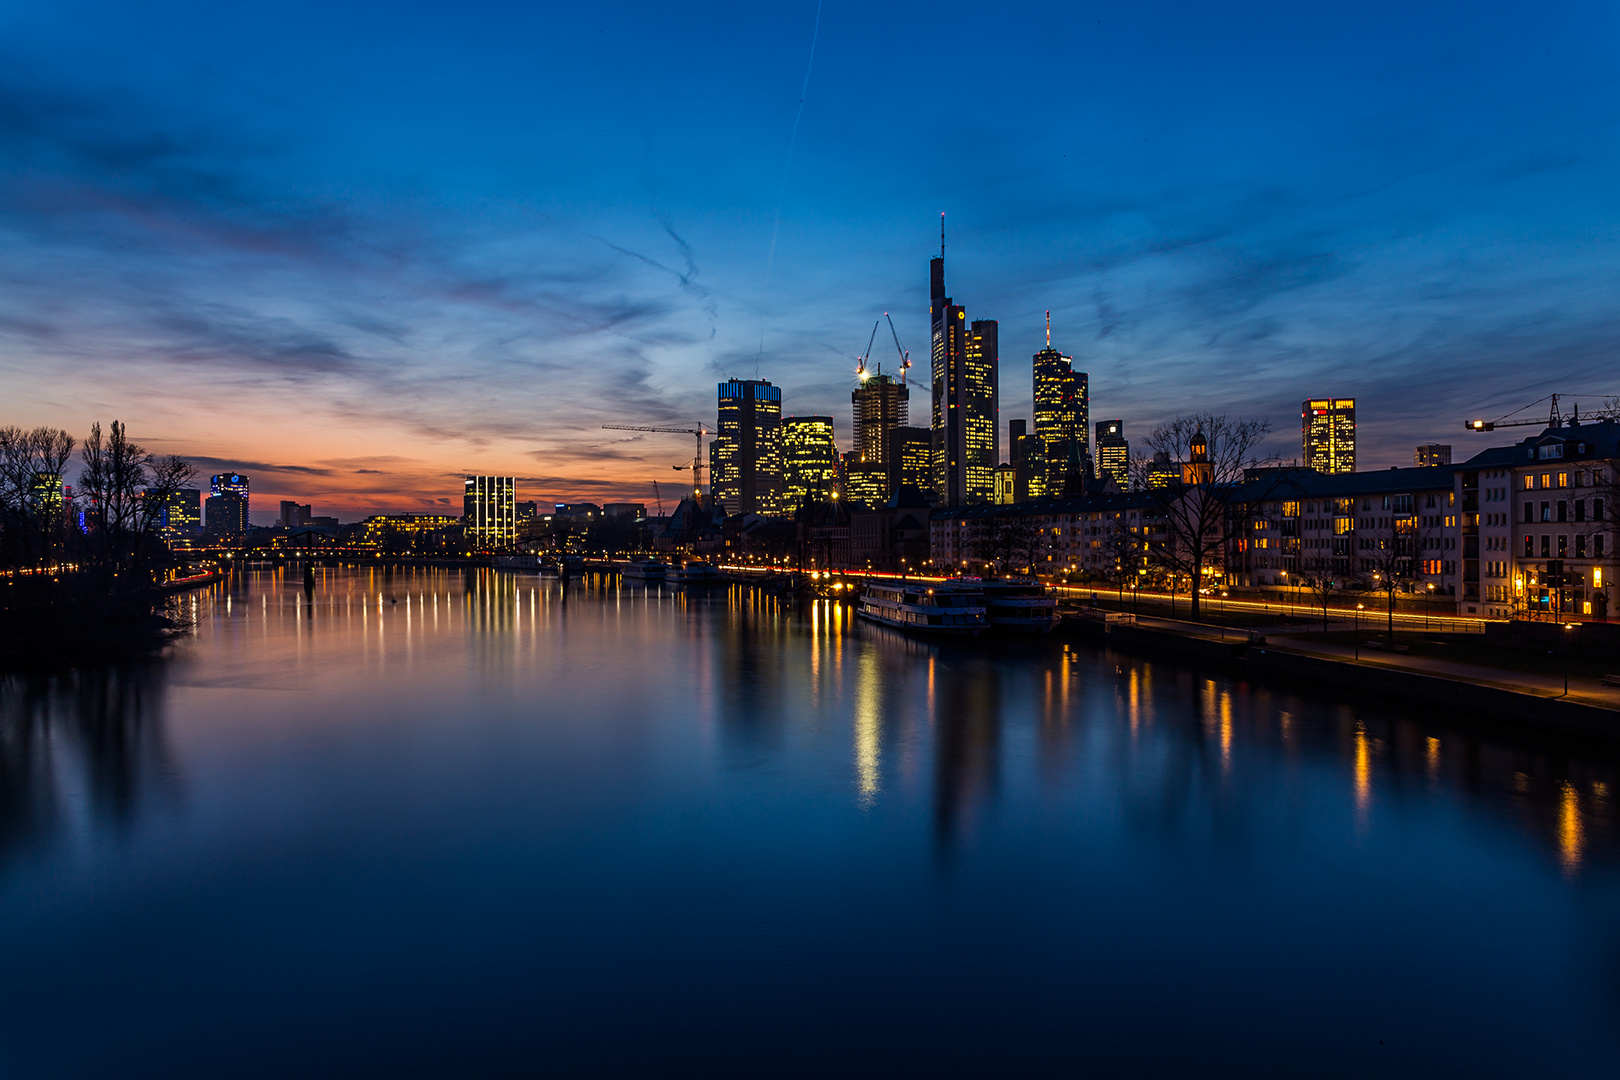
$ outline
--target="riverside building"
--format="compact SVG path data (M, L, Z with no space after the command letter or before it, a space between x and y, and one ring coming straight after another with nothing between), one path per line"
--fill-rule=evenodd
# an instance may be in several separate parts
M998 400L999 374L998 324L991 319L968 323L965 308L955 304L945 291L943 217L940 256L930 261L932 488L937 498L956 506L991 502L994 496L994 472L999 460Z
M783 482L781 447L781 389L764 380L731 379L718 385L718 436L711 444L711 486L714 500L728 516L744 512L774 517L782 512Z
M808 501L819 501L830 496L837 484L838 460L834 434L834 421L832 416L785 417L781 422L782 465L783 471L783 513L792 514Z
M515 477L470 476L465 479L463 523L468 546L479 549L504 549L512 546L516 538Z

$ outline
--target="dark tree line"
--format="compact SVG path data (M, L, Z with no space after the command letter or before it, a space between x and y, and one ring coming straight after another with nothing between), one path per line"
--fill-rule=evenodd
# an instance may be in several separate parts
M155 650L180 629L162 586L172 559L159 534L172 496L195 481L194 469L181 458L156 456L128 439L123 423L114 421L105 432L97 422L77 455L78 472L71 497L64 490L77 442L67 432L48 428L0 428L0 648L8 661L19 664L66 663L89 656L113 656Z

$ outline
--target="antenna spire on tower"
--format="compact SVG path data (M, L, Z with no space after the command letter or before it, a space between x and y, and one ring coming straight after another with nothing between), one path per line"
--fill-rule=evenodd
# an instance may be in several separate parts
M941 212L941 259L943 259L945 254L945 212Z
M1048 309L1045 314L1046 324L1046 348L1050 349L1051 345L1050 322L1050 310Z

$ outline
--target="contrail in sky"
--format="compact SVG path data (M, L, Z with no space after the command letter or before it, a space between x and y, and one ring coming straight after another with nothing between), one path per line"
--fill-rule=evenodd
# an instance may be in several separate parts
M761 296L761 328L759 353L762 357L765 326L765 302L768 292L779 228L782 208L792 155L804 108L807 91L812 72L816 46L819 35L819 24L824 0L818 0L812 37L805 75L801 87L801 93L787 150L768 254ZM758 374L758 363L756 359L756 379Z

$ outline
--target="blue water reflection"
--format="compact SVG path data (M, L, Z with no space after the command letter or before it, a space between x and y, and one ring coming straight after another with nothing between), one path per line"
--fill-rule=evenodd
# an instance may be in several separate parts
M5 682L0 698L0 1075L1000 1074L1062 1072L1223 1075L1513 1074L1611 1066L1620 1047L1620 919L1613 755L1439 717L1049 640L930 646L851 620L847 609L736 592L700 597L589 580L564 593L553 581L492 571L324 570L310 591L299 573L251 572L196 600L197 635L167 664Z

